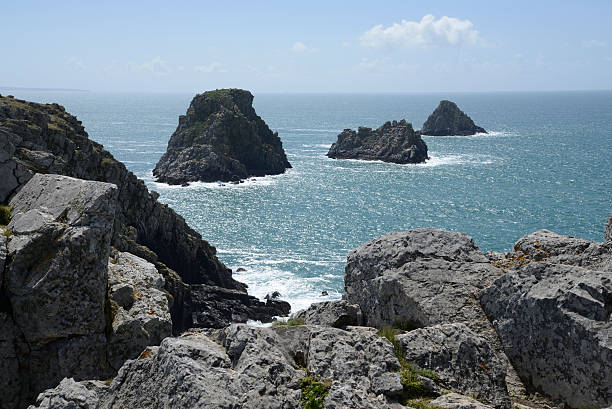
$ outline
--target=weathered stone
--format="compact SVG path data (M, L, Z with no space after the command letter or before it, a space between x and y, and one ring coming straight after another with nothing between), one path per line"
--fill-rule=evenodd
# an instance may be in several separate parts
M431 407L443 409L490 409L493 407L482 403L472 398L456 393L451 393L440 396L428 403Z
M173 184L183 184L195 181L237 181L248 177L283 173L290 166L277 133L273 133L257 114L252 106L253 96L250 92L238 89L224 89L205 92L194 97L185 116L179 116L179 125L169 141L167 151L160 159L153 172L158 181Z
M0 312L0 407L5 408L16 408L20 400L21 386L21 380L19 370L17 338L17 332L11 315L5 312ZM6 300L0 300L0 304L4 304Z
M203 328L221 328L233 323L243 323L250 319L266 322L270 322L274 316L286 316L288 312L284 302L269 302L264 303L255 297L248 295L246 291L234 290L215 286L199 285L193 285L191 297L193 326Z
M82 379L104 376L110 372L107 366L104 305L106 296L108 256L117 198L116 186L106 183L80 180L62 176L37 174L12 199L10 204L13 208L12 218L6 229L11 232L7 243L8 257L4 270L2 310L10 312L3 325L7 328L4 345L4 354L14 355L19 366L19 382L14 389L20 396L20 405L33 399L40 391L54 386L67 375ZM2 402L4 396L0 396L2 407L11 407L8 402ZM7 373L10 381L11 368Z
M485 332L490 326L474 294L491 283L504 272L493 266L467 234L428 228L385 235L361 246L349 254L345 274L346 301L361 306L365 324L377 327L398 325L420 327L446 323L464 322L478 333Z
M610 214L610 215L605 226L604 237L604 241L612 241L612 214Z
M411 331L396 337L407 361L413 363L422 368L434 370L445 387L451 390L476 397L497 407L504 407L509 408L511 404L507 389L505 380L507 368L505 362L499 358L486 340L473 332L464 323L437 325Z
M12 199L13 217L7 228L14 232L8 245L8 253L11 261L6 270L5 287L12 306L14 318L29 345L42 345L54 339L104 332L105 325L104 312L109 248L116 204L116 187L112 184L79 180L63 176L38 174Z
M308 309L299 311L292 316L293 319L304 320L304 323L310 325L316 325L329 326L339 328L343 328L347 326L357 326L362 325L362 314L359 305L349 303L345 300L340 300L336 301L330 301L317 303L313 303Z
M473 135L477 133L488 133L482 128L475 125L471 118L458 108L456 104L450 101L443 100L426 121L423 126L421 133L425 135L441 136L460 135L464 136L469 135Z
M329 149L327 156L336 159L347 159L380 160L399 164L416 163L421 163L428 159L427 152L427 145L413 129L411 124L403 120L399 121L387 122L376 130L364 127L359 127L358 131L346 129L338 135L338 139Z
M481 294L481 302L501 339L508 357L528 387L545 393L554 399L559 399L574 407L603 407L612 403L612 372L606 363L612 362L612 322L609 317L612 306L612 279L609 271L599 271L578 267L541 262L529 264L518 271L512 271L497 280Z
M106 388L105 383L98 381L87 381L77 382L71 378L64 378L57 387L42 392L38 397L35 406L30 406L29 409L97 409L100 395Z
M172 324L169 311L167 296L163 291L164 287L164 279L158 272L154 265L140 258L128 253L116 252L111 258L108 266L109 272L109 299L117 304L110 308L113 313L112 332L109 339L108 352L109 363L117 371L127 359L135 358L149 345L159 345L160 341L172 334Z

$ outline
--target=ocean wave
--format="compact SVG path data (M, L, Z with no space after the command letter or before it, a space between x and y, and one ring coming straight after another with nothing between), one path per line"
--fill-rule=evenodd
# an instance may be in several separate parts
M321 148L328 149L330 148L332 144L331 143L329 144L302 144L301 146L305 148Z
M322 129L302 128L286 128L284 129L277 129L280 131L287 131L308 132L329 133L338 133L342 132L342 130L332 129Z
M239 281L246 283L249 287L249 294L259 298L263 300L267 294L277 291L281 294L281 299L288 301L291 305L293 312L307 308L314 302L328 301L340 299L342 294L335 289L331 279L323 277L315 277L309 278L296 276L294 273L272 267L268 265L261 265L258 269L234 273L233 277ZM322 296L322 289L328 292L328 296ZM321 285L326 282L329 285Z
M409 164L399 164L381 161L382 160L343 159L340 160L354 163L365 164L385 165L397 169L401 168L409 170L418 170L422 168L455 165L484 165L494 163L494 158L482 155L445 154L439 155L434 152L430 152L430 158L425 163ZM355 172L362 172L363 168L348 167L338 164L334 166L322 165L326 167L331 167L340 170ZM380 173L387 173L391 170L379 169L381 170L368 170L369 172ZM338 160L329 158L332 162Z
M278 182L278 179L285 177L290 173L294 175L298 173L289 168L285 173L278 175L270 175L258 177L251 177L245 180L241 183L236 184L228 182L202 182L198 181L194 182L189 182L189 186L173 185L155 181L153 183L158 189L172 189L174 188L198 190L203 189L240 189L249 188L266 187L274 184Z
M441 139L439 138L448 139L483 139L501 137L506 137L515 136L519 135L515 132L507 131L491 131L487 133L477 133L473 135L462 136L462 135L435 136L431 135L422 135L424 139Z

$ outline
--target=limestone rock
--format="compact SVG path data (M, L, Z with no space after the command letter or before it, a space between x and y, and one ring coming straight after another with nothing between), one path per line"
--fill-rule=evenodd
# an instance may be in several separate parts
M14 407L14 395L18 393L21 404L31 400L42 390L56 385L63 377L72 376L82 379L103 376L109 372L106 361L105 317L104 312L107 281L107 266L111 236L117 202L117 188L113 184L80 180L64 176L36 174L12 199L13 215L7 229L10 233L6 247L8 251L2 289L2 310L11 314L4 315L2 326L5 331L0 353L19 364L19 382L15 385L14 368L8 363L8 382L14 386L14 392L0 396L0 407Z
M87 381L77 382L71 378L64 378L57 387L43 392L39 395L36 402L36 406L32 405L28 409L97 409L101 392L106 388L103 382L97 381Z
M166 295L163 291L164 285L164 279L153 265L140 258L128 253L116 252L110 260L108 267L109 275L109 297L113 306L112 334L109 339L108 351L109 363L117 371L127 359L135 358L149 345L159 345L160 341L172 334L172 324Z
M492 265L468 235L461 233L456 233L438 229L425 228L385 235L361 246L349 254L345 272L346 301L360 305L366 325L378 327L398 325L402 326L421 327L446 323L464 322L479 334L491 328L474 294L491 283L504 272Z
M517 269L531 262L544 261L552 263L581 266L597 270L612 271L612 242L598 243L575 237L560 235L547 230L540 230L523 237L517 241L514 247L514 252L506 254L504 258L493 263L507 269Z
M486 340L473 332L464 324L444 324L414 330L396 337L407 361L413 363L422 368L433 370L438 376L445 387L451 390L473 396L497 407L509 408L511 404L506 385L505 379L507 370L506 363L499 358Z
M387 122L376 130L364 127L359 127L358 131L346 129L338 135L338 141L332 144L326 156L336 159L349 159L378 160L400 164L415 163L421 163L428 159L427 152L427 145L413 129L411 124L402 119L401 121Z
M450 393L441 396L430 402L429 403L430 406L442 409L490 409L493 407L482 403L472 398L456 393Z
M179 117L179 125L169 141L167 151L158 162L153 172L158 181L173 184L182 184L194 181L235 181L252 176L259 176L283 173L290 166L277 133L273 133L257 114L252 106L253 96L250 92L238 89L222 89L199 94L194 97L186 114Z
M512 271L497 280L481 294L481 302L502 341L506 354L521 377L529 387L542 391L554 399L559 399L574 407L608 407L612 401L612 372L606 363L612 362L612 322L609 315L612 305L612 281L610 271L600 271L574 266L538 262L529 264L518 271Z
M612 241L612 214L610 214L605 227L604 236L604 241Z
M443 100L426 121L423 126L421 133L425 135L439 136L462 135L460 136L472 135L479 133L488 133L482 128L475 125L471 118L458 108L454 102Z
M304 320L304 323L310 325L319 325L339 328L343 328L347 326L358 326L362 325L362 314L359 305L349 303L345 300L340 300L336 301L329 301L317 303L313 303L308 309L300 311L291 317L298 320Z

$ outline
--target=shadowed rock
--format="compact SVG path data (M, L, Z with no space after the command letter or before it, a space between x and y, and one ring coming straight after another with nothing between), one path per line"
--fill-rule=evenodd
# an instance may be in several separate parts
M462 136L473 135L477 133L488 133L482 128L475 125L471 118L458 108L454 102L443 100L425 122L421 131L422 135L443 136L460 135Z
M336 159L347 159L378 160L400 164L421 163L428 159L427 152L427 146L418 133L414 131L411 124L402 119L401 121L387 122L376 130L364 127L359 127L358 131L346 129L338 135L338 141L331 146L327 154L328 157Z
M237 89L222 89L199 94L194 97L186 114L179 117L179 125L169 140L167 152L161 157L153 172L158 181L173 184L184 184L194 181L212 182L217 181L237 181L248 177L279 174L292 167L288 161L277 133L273 133L252 107L253 95L248 91Z

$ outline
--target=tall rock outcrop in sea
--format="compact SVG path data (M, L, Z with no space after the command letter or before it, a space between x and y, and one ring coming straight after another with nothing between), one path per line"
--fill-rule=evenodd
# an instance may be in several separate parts
M418 133L414 131L411 124L403 120L400 121L387 122L375 130L365 127L359 127L357 131L346 129L338 135L338 139L329 149L327 156L336 159L346 159L379 160L398 164L421 163L428 159L427 152L427 146Z
M173 184L181 184L197 181L211 182L218 181L235 181L249 177L280 174L291 166L287 159L278 134L272 132L266 124L256 113L252 105L253 96L250 92L239 89L223 89L201 93L194 97L186 114L179 117L179 125L169 140L167 152L160 158L153 172L158 181Z
M428 118L424 124L420 132L424 135L441 136L461 135L462 136L473 135L477 133L487 133L485 129L476 125L470 117L458 108L455 103L444 99Z
M171 307L173 330L177 333L193 325L193 319L192 296L203 288L202 294L196 297L201 306L211 296L215 301L206 305L207 310L220 311L218 322L212 319L208 321L218 327L230 324L229 316L243 321L251 317L271 319L276 313L256 298L248 296L245 285L233 279L231 271L216 258L216 249L207 242L167 205L159 202L157 193L148 190L144 183L129 171L99 144L89 139L82 123L57 104L41 104L0 96L0 202L5 202L24 186L35 173L55 173L82 179L112 183L117 186L118 203L112 228L111 244L120 251L131 253L152 263L165 280L165 289L172 297ZM228 304L221 294L228 290L241 294L240 303L233 300Z

